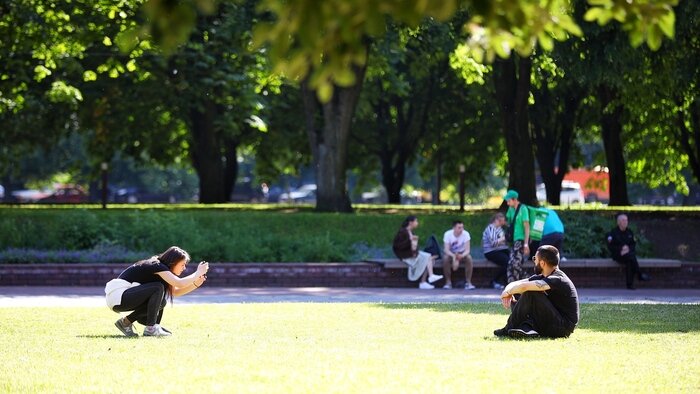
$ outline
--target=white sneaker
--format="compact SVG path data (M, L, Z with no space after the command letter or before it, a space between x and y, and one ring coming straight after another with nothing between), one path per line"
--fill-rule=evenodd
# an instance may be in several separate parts
M465 290L471 290L476 289L476 286L475 286L469 282L467 282L464 287Z
M171 336L172 334L168 331L167 331L160 327L160 325L156 324L154 325L148 328L148 326L144 328L143 336L152 336L156 337L167 336Z
M419 284L419 289L426 290L430 289L434 289L436 287L426 282L422 282L420 283Z
M443 289L452 289L452 285L451 284L447 284L443 286Z
M443 276L441 275L437 275L433 274L428 277L428 282L432 283L437 281L443 278Z

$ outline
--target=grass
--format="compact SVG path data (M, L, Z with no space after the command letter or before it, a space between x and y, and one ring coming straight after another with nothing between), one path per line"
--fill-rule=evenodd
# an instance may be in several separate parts
M569 339L521 341L496 339L490 332L505 323L506 313L498 304L261 304L185 305L176 303L166 309L163 325L176 333L172 338L121 338L112 324L118 316L104 308L0 308L0 361L0 392L106 392L129 391L162 392L462 392L697 392L700 388L700 375L696 372L700 361L700 305L582 305L582 324Z

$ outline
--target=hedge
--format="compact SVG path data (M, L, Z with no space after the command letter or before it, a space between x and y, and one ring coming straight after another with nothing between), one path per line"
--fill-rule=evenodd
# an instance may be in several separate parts
M317 213L306 210L186 209L136 209L50 208L34 209L0 208L0 262L8 263L47 262L109 262L132 261L138 256L146 257L157 253L172 245L178 245L189 251L194 260L237 262L342 262L391 257L391 241L404 217L412 212L406 210L362 211L352 214ZM566 257L601 257L607 255L602 236L614 225L609 212L559 211L568 233L564 249ZM481 234L494 211L447 212L416 211L420 224L417 233L423 242L433 233L440 239L456 217L463 221L472 238L473 255L481 256ZM640 255L650 255L650 244L642 239Z

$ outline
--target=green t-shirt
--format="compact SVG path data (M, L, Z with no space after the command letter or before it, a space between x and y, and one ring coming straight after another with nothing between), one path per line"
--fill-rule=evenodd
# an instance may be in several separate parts
M516 221L514 225L514 241L524 241L524 229L523 222L530 222L529 211L528 207L524 204L521 203L521 206L517 216ZM513 217L515 214L515 209L509 206L506 216L507 221L509 225L512 225Z

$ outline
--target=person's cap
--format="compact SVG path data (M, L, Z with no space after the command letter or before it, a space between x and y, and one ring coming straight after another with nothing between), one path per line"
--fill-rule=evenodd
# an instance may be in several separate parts
M508 190L506 194L504 195L503 199L507 201L514 198L517 199L518 199L519 195L517 191L513 190Z

